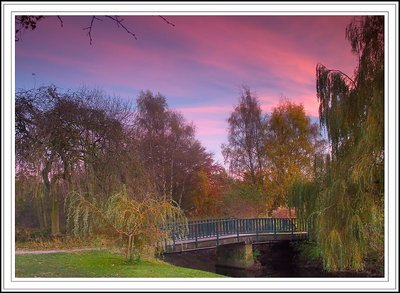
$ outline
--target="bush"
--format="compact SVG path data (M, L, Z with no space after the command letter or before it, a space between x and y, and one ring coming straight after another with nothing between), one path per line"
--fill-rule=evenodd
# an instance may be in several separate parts
M322 253L320 248L317 244L316 242L307 240L302 240L300 241L292 241L291 244L292 248L296 251L299 257L299 261L310 263L308 262L320 262L322 259Z
M51 239L51 232L49 229L45 230L36 228L16 228L15 233L15 241L18 242L27 242L32 241L47 240Z

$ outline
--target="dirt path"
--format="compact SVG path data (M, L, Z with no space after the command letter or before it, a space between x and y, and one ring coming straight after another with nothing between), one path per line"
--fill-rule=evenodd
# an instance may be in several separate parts
M43 254L58 253L62 253L75 252L91 250L99 250L102 248L76 248L74 249L58 249L40 250L17 250L16 249L15 254Z

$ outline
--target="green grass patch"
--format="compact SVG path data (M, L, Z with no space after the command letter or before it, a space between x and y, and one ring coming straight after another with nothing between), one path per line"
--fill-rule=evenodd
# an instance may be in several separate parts
M122 255L106 251L81 251L83 252L67 253L37 254L26 254L16 255L16 277L55 277L66 278L93 277L106 278L110 277L115 278L123 277L136 278L205 278L226 277L214 273L191 269L174 266L158 260L140 260L135 262L127 263Z

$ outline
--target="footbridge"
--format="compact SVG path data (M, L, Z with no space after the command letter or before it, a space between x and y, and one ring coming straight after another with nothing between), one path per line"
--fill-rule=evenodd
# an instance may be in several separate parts
M247 245L257 243L267 243L281 241L287 241L304 239L308 238L307 225L295 218L250 218L244 219L231 218L227 219L211 219L195 221L190 221L184 224L180 223L169 223L168 228L171 233L170 240L165 240L164 249L164 253L173 253L191 250L194 250L224 246L236 243L242 243Z

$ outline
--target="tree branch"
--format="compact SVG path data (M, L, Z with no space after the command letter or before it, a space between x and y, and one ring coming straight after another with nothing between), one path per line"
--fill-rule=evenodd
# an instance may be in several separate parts
M80 194L78 194L78 195L80 202L86 204L92 211L93 212L99 215L101 219L103 219L105 223L111 227L119 234L129 236L129 234L119 229L108 220L106 216L105 218L104 212L102 211L92 203L83 196Z
M90 45L92 45L92 39L91 32L93 27L93 23L95 19L98 20L102 21L101 20L101 19L95 16L92 16L91 20L90 25L89 27L83 28L83 30L88 30L88 34L90 41Z
M15 31L16 41L20 40L20 36L23 31L30 29L34 30L36 28L37 22L48 16L15 16L16 23L16 27ZM87 36L89 36L90 44L91 46L93 41L92 36L92 31L94 27L94 20L98 20L102 21L101 17L105 17L110 19L116 23L118 28L121 27L137 41L137 36L123 24L124 19L120 18L117 16L105 16L92 16L88 27L83 28L83 30L88 30ZM163 21L169 25L174 26L176 25L171 22L164 17L163 16L159 16ZM64 23L62 16L56 16L60 22L60 26L63 27Z
M162 16L158 16L162 19L168 24L172 26L174 26L176 25L170 22L164 17Z
M333 70L327 70L328 73L333 72L339 73L340 74L346 77L353 85L355 88L356 84L355 81L346 74L343 72L339 70L331 69Z
M56 17L59 19L61 27L63 27L63 21L61 17L59 16Z
M320 215L321 214L327 210L328 209L334 206L336 204L333 204L329 206L324 208L324 209L316 211L315 211L308 216L307 221L308 222L313 215L316 214Z
M136 41L137 39L136 35L127 28L122 24L123 20L124 19L119 19L118 16L112 17L114 16L104 16L116 22L118 27L120 26L125 29L126 32L131 35L135 38Z

